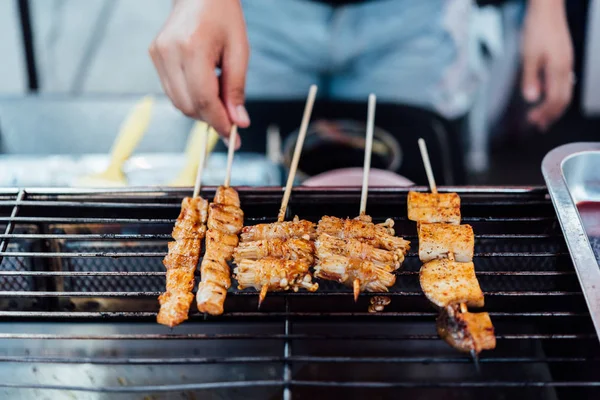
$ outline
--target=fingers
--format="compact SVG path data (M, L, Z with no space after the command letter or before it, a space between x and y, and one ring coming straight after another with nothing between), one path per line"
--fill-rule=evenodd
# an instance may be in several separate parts
M544 67L544 101L529 112L528 117L529 122L537 126L542 130L546 130L554 121L560 117L566 108L570 101L572 96L572 72L570 66L565 66L548 62Z
M244 104L245 100L245 95L244 91L245 85L245 80L248 63L248 45L245 37L231 42L231 45L225 48L223 56L221 82L221 89L223 101L226 106L228 114L232 121L240 127L245 128L250 125L250 120Z
M182 60L177 47L172 45L169 40L159 37L151 47L150 54L159 74L163 88L168 97L172 100L174 106L180 110L186 115L194 117L194 110L191 98L186 86L186 82L182 65Z
M523 97L527 101L531 103L538 101L541 95L542 85L540 77L540 70L542 65L541 60L541 55L537 54L532 54L528 55L527 51L523 63L522 83L521 85Z
M211 56L214 52L200 46L193 48L189 48L184 51L184 69L185 81L191 98L193 111L192 116L201 119L209 124L223 137L228 137L232 125L224 105L221 100L219 94L219 84L215 69L216 62Z

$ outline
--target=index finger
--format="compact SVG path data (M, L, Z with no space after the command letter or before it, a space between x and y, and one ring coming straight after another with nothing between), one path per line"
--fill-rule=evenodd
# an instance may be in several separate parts
M215 70L215 63L210 61L204 52L200 51L191 55L188 57L183 67L188 89L196 115L201 119L211 125L222 137L228 137L232 124L229 118L225 107L220 97L219 88L219 79Z

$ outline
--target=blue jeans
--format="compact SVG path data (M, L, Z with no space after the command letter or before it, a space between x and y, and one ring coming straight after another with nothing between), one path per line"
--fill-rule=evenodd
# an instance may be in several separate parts
M472 104L481 76L477 40L472 34L472 24L476 5L470 0L381 0L336 8L304 0L242 0L252 49L247 80L247 97L251 100L288 100L305 98L310 84L319 83L319 96L335 100L366 101L370 92L377 94L379 101L406 104L431 110L451 119L465 115Z

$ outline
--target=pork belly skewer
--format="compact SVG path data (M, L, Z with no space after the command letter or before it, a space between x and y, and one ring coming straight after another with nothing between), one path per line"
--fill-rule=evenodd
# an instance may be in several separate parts
M208 230L206 236L206 250L201 265L201 278L196 297L198 310L206 314L215 315L222 315L227 291L231 285L229 262L232 258L233 252L238 243L238 235L243 225L244 214L240 207L239 195L236 190L230 187L231 172L235 147L237 139L237 128L234 124L231 130L229 138L226 177L223 185L217 189L213 202L210 204L207 223Z
M427 298L436 306L440 308L440 314L437 320L438 334L451 346L461 351L470 352L478 369L478 355L482 350L495 348L495 340L494 329L488 313L469 313L466 306L480 307L484 306L484 297L475 274L474 266L472 262L474 246L474 234L470 225L448 225L456 222L460 224L460 210L455 206L461 204L451 196L446 198L452 200L445 205L438 194L426 146L424 139L419 139L419 145L432 194L430 198L424 197L422 203L412 204L413 210L424 204L419 213L413 213L412 217L423 218L422 220L417 219L417 228L419 236L419 256L423 264L420 271L420 284ZM430 213L443 212L441 218ZM409 219L411 207L409 202ZM437 223L442 221L449 224Z
M188 197L184 198L180 213L173 229L172 236L175 241L168 244L168 253L163 262L167 270L166 275L166 291L159 296L160 309L157 318L157 322L172 328L188 318L189 309L194 297L192 293L194 285L194 275L198 263L202 240L205 236L209 202L199 196L207 149L208 135L208 126L202 137L200 159L192 198Z
M233 270L240 289L252 287L260 291L258 305L259 309L269 291L283 291L291 289L296 291L300 288L304 288L310 291L318 290L318 283L313 283L309 268L314 260L314 245L312 241L316 236L315 224L309 221L299 220L297 216L291 221L284 221L301 153L317 92L317 85L312 85L309 92L296 144L280 209L278 215L277 222L270 224L261 224L243 228L241 236L241 243L235 251L235 259L237 267Z
M387 291L395 282L393 271L399 268L409 247L409 242L394 236L393 222L390 218L383 224L373 224L371 217L366 214L366 210L373 138L376 97L372 93L369 98L365 152L359 216L354 219L343 219L327 216L322 217L317 228L319 237L315 244L317 248L318 263L315 267L315 276L324 279L336 281L352 287L355 301L361 291L380 292ZM389 300L373 299L377 302L370 305L380 307L389 304Z

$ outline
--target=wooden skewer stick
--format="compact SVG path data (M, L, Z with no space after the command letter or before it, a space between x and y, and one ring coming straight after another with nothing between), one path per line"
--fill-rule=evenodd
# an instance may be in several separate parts
M429 183L430 189L432 193L437 193L437 188L430 161L427 148L424 139L420 138L418 142L424 165ZM470 350L470 354L473 360L477 371L480 372L480 368L478 355L474 349ZM459 305L461 313L464 313L468 311L466 303L460 303ZM451 262L455 260L455 256L453 252L448 252L448 258Z
M421 152L422 158L426 173L429 183L430 189L432 193L437 193L437 188L429 157L427 147L424 139L421 138L417 141Z
M227 163L226 174L224 184L225 188L230 186L232 166L233 162L233 158L237 141L237 125L234 124L231 129L228 142L228 148Z
M300 157L305 137L306 137L307 130L316 96L317 90L317 85L311 85L306 103L298 137L295 148L286 185L284 194L278 216L278 222L284 221L287 208Z
M370 94L368 100L368 109L367 124L366 139L364 160L362 185L360 207L359 215L365 215L367 202L369 177L371 164L371 159L373 142L374 126L375 114L376 98L375 94Z
M194 198L198 197L200 191L203 172L204 167L207 154L207 148L209 132L209 128L207 124L205 131L202 135L201 147L200 152L200 158L197 170L196 179L193 194Z
M359 216L363 216L366 214L366 210L368 194L368 188L370 171L374 129L376 98L375 94L370 94L368 100L368 106L367 123L363 173ZM354 301L356 302L360 293L360 280L356 278L353 282L353 289Z

